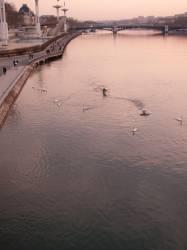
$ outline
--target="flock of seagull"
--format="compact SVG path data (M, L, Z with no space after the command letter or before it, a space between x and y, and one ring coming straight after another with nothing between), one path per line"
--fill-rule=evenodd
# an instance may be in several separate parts
M42 93L47 93L47 90L45 89L40 88L32 87L33 90L36 90Z
M67 97L69 98L63 99L56 99L52 102L55 104L59 107L61 107L66 99L67 101L71 96ZM150 116L152 113L147 110L148 109L143 108L142 110L141 108L140 116L142 116L147 117L145 116ZM47 93L47 90L42 88L32 87L32 89L38 91L42 93ZM87 111L93 108L92 106L84 105L83 103L83 112ZM180 123L181 127L183 124L183 118L181 115L180 117L176 117L175 120ZM107 93L108 90L105 88L102 89L103 97L107 97L108 96ZM133 128L132 133L134 135L139 131L138 128Z

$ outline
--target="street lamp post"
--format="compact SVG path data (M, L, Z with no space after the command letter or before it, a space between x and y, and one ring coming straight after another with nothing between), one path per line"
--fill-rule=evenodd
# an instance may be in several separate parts
M0 0L0 36L1 34L0 38L2 41L2 45L7 46L8 44L8 26L6 20L5 6L5 2L4 0Z
M66 14L68 10L65 5L65 1L64 3L64 7L63 5L62 11L64 12L64 32L67 32L67 18Z
M58 4L59 0L57 0L57 4L53 6L56 10L57 20L58 24L59 22L59 10L62 6Z
M39 37L41 36L41 28L40 24L39 11L39 5L38 4L39 0L35 0L35 8L36 22L36 32Z

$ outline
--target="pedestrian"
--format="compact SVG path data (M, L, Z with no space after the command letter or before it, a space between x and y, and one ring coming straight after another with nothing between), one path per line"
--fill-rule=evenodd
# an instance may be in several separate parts
M3 67L3 73L5 76L7 71L6 67Z
M14 67L16 67L18 63L17 59L16 61L15 59L13 62Z
M33 54L30 54L29 57L30 60L34 59L33 58Z

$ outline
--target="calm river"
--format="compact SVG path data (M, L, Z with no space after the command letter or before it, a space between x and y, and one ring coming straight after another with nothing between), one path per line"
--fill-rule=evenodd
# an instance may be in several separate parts
M5 250L145 250L187 250L187 244L187 63L187 36L172 36L164 37L154 33L136 32L120 32L115 38L111 33L100 33L83 35L72 41L68 46L62 59L40 67L33 73L16 102L5 124L0 132L0 249ZM145 117L139 116L142 108L149 110L152 115ZM107 98L102 96L102 87L109 89ZM175 119L182 116L183 124ZM137 127L137 132L133 135L132 130ZM40 91L41 87L48 92Z

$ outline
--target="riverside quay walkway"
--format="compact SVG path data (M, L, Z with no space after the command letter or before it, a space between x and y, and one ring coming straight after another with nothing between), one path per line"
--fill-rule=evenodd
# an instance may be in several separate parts
M53 38L42 44L30 47L1 50L0 51L0 124L1 126L11 106L20 92L24 84L28 78L33 69L39 65L48 61L62 56L65 48L68 43L74 38L81 34L80 32L75 32L71 33L64 33L58 36Z
M32 47L34 43L27 43L27 45L24 43L11 43L8 47L8 49L0 49L0 105L1 105L4 100L6 96L6 94L14 83L19 77L23 72L26 66L30 63L31 59L28 54L22 55L9 55L8 51L15 51L22 48L21 47L21 46L27 48L28 46L28 48ZM33 60L35 57L35 59L39 57L46 52L43 52L45 51L41 52L35 53L33 55ZM2 53L4 57L1 57ZM34 45L38 45L38 43L36 44Z

